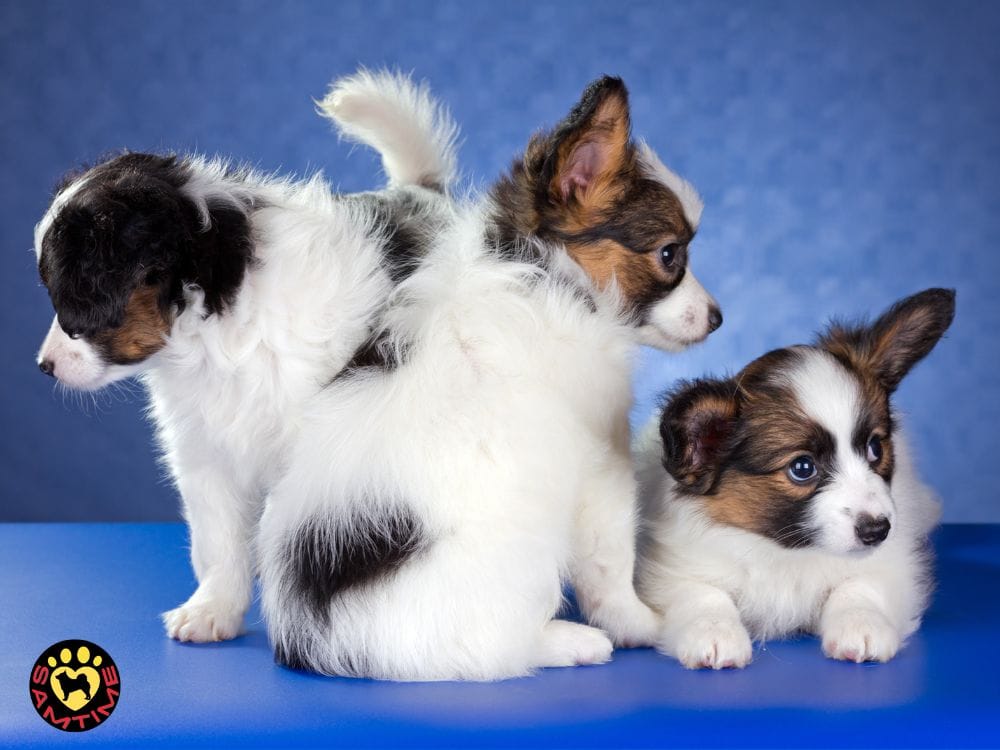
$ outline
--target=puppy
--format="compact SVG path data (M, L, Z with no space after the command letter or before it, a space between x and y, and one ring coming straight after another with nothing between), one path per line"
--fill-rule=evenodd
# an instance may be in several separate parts
M953 321L954 291L932 288L897 303L872 325L833 325L813 346L794 346L765 354L728 380L702 380L682 386L668 399L657 429L655 421L637 443L643 522L638 583L642 597L666 617L657 647L689 668L744 667L752 658L751 639L763 640L801 631L818 634L827 657L851 661L888 661L918 626L932 587L927 536L939 517L938 501L917 477L889 398L907 372L931 350Z
M693 188L664 167L648 147L631 139L627 91L619 79L608 77L591 84L569 116L552 131L538 135L482 202L465 208L391 297L373 341L372 365L341 376L308 405L308 419L292 453L289 470L274 488L260 524L262 600L268 629L279 663L320 673L402 680L497 679L527 674L538 667L601 663L611 656L612 641L629 645L650 644L660 621L633 591L635 487L628 448L631 358L638 339L673 351L702 340L722 322L718 307L688 268L688 248L697 228L702 206ZM595 627L555 619L566 577L573 582L582 612Z
M305 181L266 177L201 158L127 153L65 180L34 233L39 270L57 315L38 355L41 370L69 388L93 390L125 377L139 376L148 388L161 449L179 490L191 535L191 557L199 587L187 602L163 616L169 636L186 641L222 640L238 635L251 595L255 564L250 552L264 497L278 473L306 402L340 371L363 360L373 324L391 289L409 272L431 235L450 219L451 205L445 191L453 179L455 126L425 90L402 77L364 72L337 82L320 108L347 136L380 150L390 186L383 192L335 196L320 175Z

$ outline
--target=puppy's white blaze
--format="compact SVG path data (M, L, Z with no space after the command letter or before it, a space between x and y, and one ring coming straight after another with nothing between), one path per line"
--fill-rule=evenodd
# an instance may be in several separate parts
M868 513L875 517L883 515L893 520L894 503L885 483L855 451L852 442L862 400L862 395L857 380L829 354L813 350L804 350L800 364L787 375L800 408L833 436L836 448L836 464L831 482L815 496L811 508L811 521L818 534L818 544L832 550L846 552L865 549L856 537L855 526L859 514Z
M862 395L857 380L830 355L814 350L803 350L799 365L788 374L789 383L793 389L802 410L835 437L838 446L850 446Z
M648 322L638 329L638 336L641 343L668 351L676 352L705 339L711 331L709 316L710 310L717 303L688 268L687 272L679 285L664 298L653 306L648 313Z
M640 162L646 167L649 174L663 183L676 195L680 202L690 225L695 231L699 227L704 205L700 196L694 186L664 165L657 155L648 145L645 141L639 141L638 146Z
M35 227L34 234L34 248L36 255L36 261L40 261L42 243L55 218L67 202L90 180L85 175L72 183L55 198L45 214Z

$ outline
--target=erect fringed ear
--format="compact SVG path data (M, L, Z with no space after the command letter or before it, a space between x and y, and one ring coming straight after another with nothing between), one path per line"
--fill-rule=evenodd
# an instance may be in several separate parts
M667 471L687 490L700 494L710 492L721 473L721 467L730 453L739 418L735 383L731 381L711 380L699 380L684 385L670 396L661 418L660 431L664 448L663 464Z
M931 351L952 322L955 310L955 291L947 289L932 288L898 301L871 325L853 327L835 324L819 339L818 344L858 371L872 375L889 393L893 392L911 368Z
M624 83L617 77L606 76L591 83L583 93L580 100L569 114L555 129L549 139L549 151L543 173L544 187L548 192L549 199L557 204L566 205L575 200L584 205L599 203L613 185L615 177L627 163L631 152L628 94Z

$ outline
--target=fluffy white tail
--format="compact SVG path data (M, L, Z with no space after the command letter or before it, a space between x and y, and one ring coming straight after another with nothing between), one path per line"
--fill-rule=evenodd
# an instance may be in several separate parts
M455 145L458 129L446 108L432 97L425 83L416 84L404 74L361 69L353 75L334 81L328 93L318 104L318 113L334 122L344 137L369 146L380 153L390 186L419 185L445 192L454 179L456 166Z

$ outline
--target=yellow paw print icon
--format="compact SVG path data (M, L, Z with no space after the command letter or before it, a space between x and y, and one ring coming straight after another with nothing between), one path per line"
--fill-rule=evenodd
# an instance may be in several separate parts
M61 702L73 711L81 709L95 697L101 682L100 674L97 669L102 664L102 657L98 655L91 656L90 648L82 644L76 650L75 654L68 647L60 650L58 661L55 656L48 656L48 665L53 668L50 679L50 685L53 693Z

